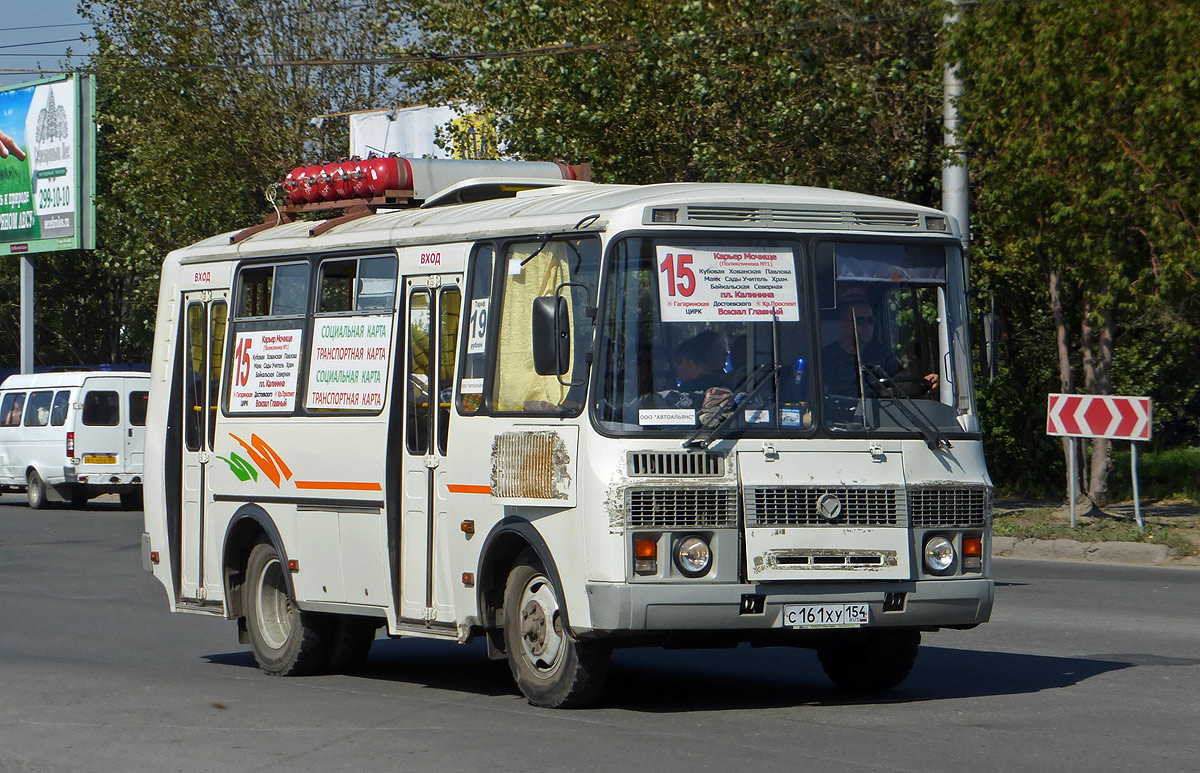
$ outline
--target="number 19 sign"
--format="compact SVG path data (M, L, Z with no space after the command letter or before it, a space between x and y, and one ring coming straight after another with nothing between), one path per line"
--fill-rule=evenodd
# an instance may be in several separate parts
M769 321L773 315L780 321L795 321L799 319L798 299L793 252L787 248L762 249L713 247L702 248L659 245L657 249L658 287L662 321L669 322Z

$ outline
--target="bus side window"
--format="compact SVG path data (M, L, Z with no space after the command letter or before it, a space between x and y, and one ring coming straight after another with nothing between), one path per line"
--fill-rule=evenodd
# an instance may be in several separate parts
M461 294L457 288L448 288L442 291L439 301L439 331L440 345L438 375L438 406L437 445L438 453L444 455L446 451L455 366L458 326L461 313Z
M357 261L352 259L325 262L321 266L318 294L318 313L346 312L353 309L353 287L355 283Z
M62 426L65 424L69 406L69 391L63 390L56 393L52 404L50 420L52 426Z
M409 358L406 389L407 393L405 423L407 448L410 454L419 455L429 453L429 422L432 385L430 367L432 349L430 345L430 297L428 292L418 291L411 294L408 322L408 346Z
M209 448L214 447L217 417L219 410L219 393L224 357L228 311L228 305L222 301L217 301L212 304L210 326L210 354L208 386L208 440Z
M598 258L595 239L533 241L511 244L505 253L495 376L491 389L494 410L508 412L575 413L581 409L586 380L592 325L587 310L594 298ZM569 367L564 375L537 375L533 365L532 311L536 298L556 295L568 300L568 323L573 331Z
M495 247L490 244L483 244L476 247L471 266L467 290L468 304L466 309L467 321L463 328L462 339L463 364L459 385L459 402L461 413L474 413L480 410L484 392L487 358L487 338L495 253Z
M204 307L198 304L190 304L187 309L185 332L185 342L186 348L184 368L184 404L185 408L184 423L185 446L188 451L199 451L201 446L203 414L203 407L205 403L205 384L203 371L204 355L206 349Z

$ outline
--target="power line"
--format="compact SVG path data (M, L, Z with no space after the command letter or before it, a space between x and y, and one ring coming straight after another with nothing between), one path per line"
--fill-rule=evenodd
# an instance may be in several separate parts
M27 46L40 45L45 45L61 43L76 42L84 42L79 38L72 38L70 39L42 41L14 44L0 45L0 49L7 49Z
M43 25L39 25L12 27L8 27L6 31L32 30L69 27L92 26L90 22L78 22L76 23L53 24Z

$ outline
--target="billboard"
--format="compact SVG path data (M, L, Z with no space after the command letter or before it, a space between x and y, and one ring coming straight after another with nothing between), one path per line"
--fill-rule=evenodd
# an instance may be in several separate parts
M396 154L408 158L447 158L492 160L499 159L495 127L484 112L461 113L455 107L436 107L418 106L393 110L384 110L355 113L350 116L350 153L351 157L368 158L371 154L380 155ZM442 138L451 142L450 150L438 146L437 140L440 131ZM452 133L458 136L458 142L453 142Z
M95 152L94 85L90 76L77 74L66 77L29 83L0 90L0 256L95 247L94 184Z

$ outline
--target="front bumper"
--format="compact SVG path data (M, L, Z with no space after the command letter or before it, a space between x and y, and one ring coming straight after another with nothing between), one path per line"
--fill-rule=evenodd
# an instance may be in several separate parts
M762 631L782 628L783 606L789 604L867 603L870 607L870 627L908 627L917 628L968 627L988 621L993 604L994 584L990 578L973 579L820 583L719 584L658 584L589 583L587 588L593 633L644 632L666 632L686 630ZM763 596L761 613L742 614L744 596ZM589 631L571 621L577 633ZM905 594L898 610L896 594ZM884 611L885 599L890 600L889 611Z

